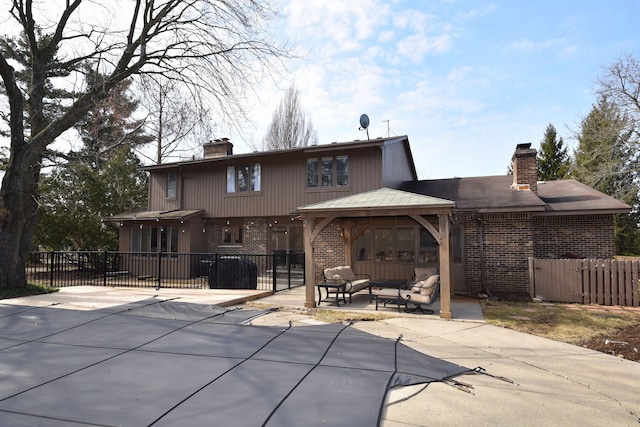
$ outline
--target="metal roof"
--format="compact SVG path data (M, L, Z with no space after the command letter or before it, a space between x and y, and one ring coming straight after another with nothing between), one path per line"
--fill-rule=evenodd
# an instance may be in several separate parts
M430 196L426 196L405 191L387 188L384 187L379 189L308 205L298 207L298 212L331 211L338 211L372 209L378 210L389 209L420 208L453 208L456 204L452 201Z

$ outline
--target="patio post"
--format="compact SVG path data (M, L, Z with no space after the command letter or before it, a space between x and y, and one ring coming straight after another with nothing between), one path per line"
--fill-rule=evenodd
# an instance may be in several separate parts
M316 307L315 298L315 292L314 283L315 279L314 258L312 242L313 222L313 218L305 216L303 220L303 234L305 258L305 271L304 275L305 283L305 298L304 307L308 308L312 308Z
M441 302L440 313L441 318L452 319L451 306L451 262L450 239L450 229L449 214L438 214L439 222L439 235L440 239L439 246L440 272L440 284L441 288L440 295Z

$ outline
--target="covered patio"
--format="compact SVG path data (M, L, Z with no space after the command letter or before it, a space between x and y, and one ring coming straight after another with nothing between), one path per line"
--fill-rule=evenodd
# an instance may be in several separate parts
M367 223L356 223L363 218L375 219L400 218L404 221L410 221L425 229L437 243L438 249L437 261L440 278L440 318L452 319L451 298L453 291L451 276L451 214L456 202L388 188L381 188L376 190L299 207L297 211L304 223L304 249L306 254L305 277L305 307L316 307L316 284L322 280L322 269L334 265L322 265L314 249L316 245L325 235L324 231L332 224L339 227L344 246L344 256L343 265L352 265L354 261L352 248L355 241L367 228ZM420 266L419 262L414 258L413 262L402 262L403 268ZM372 279L408 279L404 277L372 277Z

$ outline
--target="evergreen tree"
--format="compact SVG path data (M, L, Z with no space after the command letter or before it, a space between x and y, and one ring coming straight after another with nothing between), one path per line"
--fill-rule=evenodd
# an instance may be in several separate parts
M34 234L34 246L40 245L52 249L115 249L117 245L117 231L103 225L102 218L146 205L147 176L139 170L140 162L134 153L134 148L153 139L143 133L140 121L130 119L138 104L128 95L129 81L122 81L111 93L109 97L98 103L79 124L77 128L83 143L80 150L67 153L57 153L68 161L56 167L41 178L40 195L39 221ZM88 85L101 84L99 73L89 73Z
M541 143L537 161L538 173L538 179L542 181L549 181L567 178L569 167L569 159L566 146L565 146L562 138L557 136L556 128L550 123L546 129L544 137Z
M619 254L640 254L638 225L640 221L638 210L638 193L639 189L637 179L638 157L634 148L633 132L627 117L616 104L601 96L588 115L582 120L578 140L579 144L575 152L571 173L574 178L591 187L625 202L633 208L631 214L615 216L616 249Z

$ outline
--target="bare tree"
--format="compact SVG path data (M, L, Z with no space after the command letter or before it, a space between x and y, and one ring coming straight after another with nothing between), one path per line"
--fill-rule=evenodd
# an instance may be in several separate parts
M270 126L263 140L263 149L268 150L290 148L312 145L316 145L318 141L317 135L310 120L307 120L306 116L300 105L300 97L298 89L293 84L287 91L274 113Z
M213 127L210 108L204 100L193 99L198 93L184 92L189 88L184 88L176 82L157 75L147 75L140 78L139 90L142 101L141 105L146 111L144 122L147 133L155 136L156 150L152 158L142 149L138 154L159 164L171 157L190 157L200 150L202 141L210 139L213 132Z
M621 56L604 70L598 79L598 86L597 91L598 95L607 99L618 107L630 120L630 124L633 128L633 132L637 138L639 133L638 126L640 122L640 60L629 53Z
M289 53L286 47L275 44L266 26L277 15L267 0L162 0L108 1L68 0L64 2L43 2L31 0L12 0L4 31L16 29L13 34L0 36L0 73L3 83L1 102L8 106L9 157L0 190L0 287L15 287L26 285L25 261L29 253L38 210L39 176L46 149L62 134L69 129L123 80L141 74L159 75L190 87L193 93L206 94L208 100L217 105L217 113L229 118L241 113L243 97L252 84L263 80L264 73L277 71L278 60ZM105 75L103 84L90 88L73 82L83 82L82 73L87 65ZM17 55L16 40L22 40L28 55ZM58 100L58 92L72 93L71 97Z

